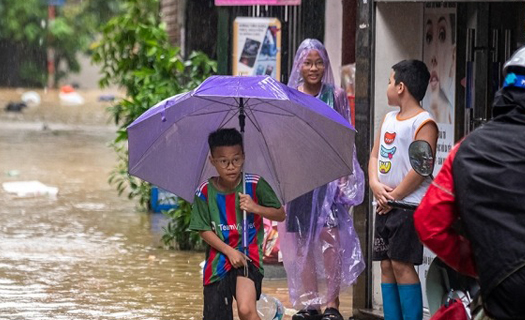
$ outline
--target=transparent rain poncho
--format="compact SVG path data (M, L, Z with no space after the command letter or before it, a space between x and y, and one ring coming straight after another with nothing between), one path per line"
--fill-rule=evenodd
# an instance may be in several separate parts
M284 265L287 272L290 299L296 309L311 308L318 308L330 301L334 301L339 295L340 291L355 283L359 275L365 267L358 237L353 227L352 206L362 203L364 194L364 175L357 161L355 147L353 160L354 174L344 177L316 189L286 204L287 217L285 222L279 224L279 236ZM345 92L334 85L334 79L327 53L322 43L314 39L307 39L302 42L296 54L288 85L294 88L300 88L304 81L300 71L306 57L311 50L316 50L323 60L325 69L322 81L322 87L318 97L342 115L350 122L349 104Z

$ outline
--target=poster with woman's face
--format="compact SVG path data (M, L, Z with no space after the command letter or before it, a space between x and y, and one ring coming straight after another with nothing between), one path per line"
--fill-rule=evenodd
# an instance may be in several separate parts
M456 10L455 3L426 3L424 12L423 27L423 60L426 64L430 73L430 82L425 97L422 102L425 109L431 113L438 124L439 130L439 134L436 158L436 168L435 173L438 172L454 143L454 129L456 66Z

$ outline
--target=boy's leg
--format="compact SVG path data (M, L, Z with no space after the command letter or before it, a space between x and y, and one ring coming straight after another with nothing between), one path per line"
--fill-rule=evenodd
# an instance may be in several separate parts
M381 261L381 289L383 304L384 316L385 320L403 320L403 318L401 306L402 306L399 294L398 287L394 273L391 260L386 259Z
M423 306L421 285L416 271L414 265L422 263L423 253L423 247L420 242L415 229L413 219L413 211L393 210L390 228L394 231L390 239L389 257L392 261L392 268L397 282L403 317L406 320L421 320L423 315Z
M233 320L233 314L232 305L233 299L230 290L226 283L220 283L223 281L227 281L228 277L220 281L204 286L203 293L204 293L204 297L203 320Z
M236 298L239 318L242 320L261 320L258 315L256 307L257 295L254 281L249 278L241 276L237 276L236 291Z
M373 248L373 261L380 261L381 273L381 291L382 295L384 316L385 320L403 320L403 317L401 309L401 303L394 273L389 255L391 231L389 227L390 213L383 215L376 214L375 225L375 230Z
M423 311L422 290L420 282L412 284L398 284L399 297L401 302L402 311L404 320L423 320Z
M419 277L416 271L413 263L394 260L391 260L391 268L393 272L395 278L395 282L399 284L415 284L420 282Z
M396 279L393 268L392 264L392 260L387 259L380 261L381 273L381 282L384 283L396 283Z
M423 311L422 290L418 275L413 264L394 260L392 264L397 283L403 316L404 320L421 320L423 316Z

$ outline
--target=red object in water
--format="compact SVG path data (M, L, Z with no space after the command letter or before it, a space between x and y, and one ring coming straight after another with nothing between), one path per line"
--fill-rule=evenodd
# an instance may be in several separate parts
M75 90L72 86L68 85L65 85L61 87L60 91L63 93L70 93L75 92Z

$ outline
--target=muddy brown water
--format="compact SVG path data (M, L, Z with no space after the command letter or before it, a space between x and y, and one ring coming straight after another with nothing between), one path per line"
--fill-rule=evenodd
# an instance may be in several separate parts
M56 92L40 92L44 102L39 106L33 106L20 113L10 113L0 110L0 182L36 180L59 189L57 197L44 196L20 198L0 190L0 319L202 319L202 281L199 264L204 258L203 252L180 252L162 248L160 238L165 220L162 214L150 214L138 211L134 202L118 195L114 188L107 183L108 175L115 163L116 156L108 144L114 137L115 128L107 122L109 117L105 110L110 104L97 102L99 91L81 92L87 98L84 106L63 106L58 103ZM280 299L287 308L291 307L287 297L286 279L264 281L263 291ZM0 89L0 106L19 98L22 91ZM351 310L349 302L351 297L348 293L343 300L342 312L350 316Z

